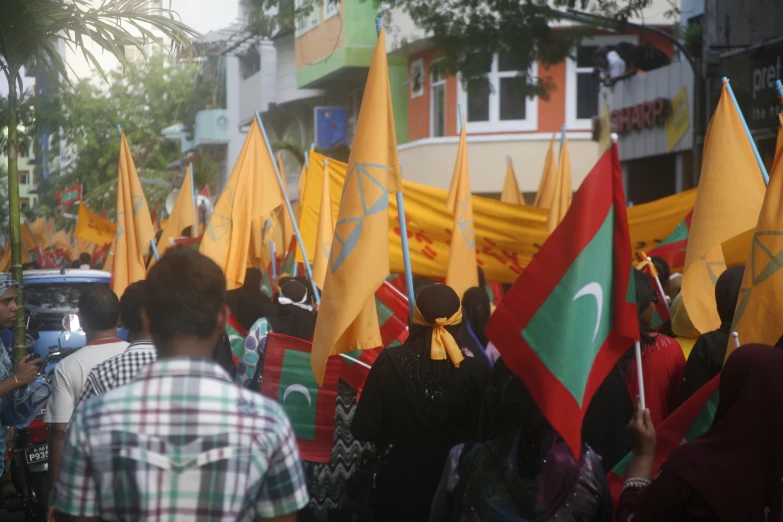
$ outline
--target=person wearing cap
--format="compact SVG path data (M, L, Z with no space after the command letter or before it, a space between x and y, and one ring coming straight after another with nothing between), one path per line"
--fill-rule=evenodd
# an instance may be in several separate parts
M5 397L15 390L33 382L36 378L40 360L29 356L20 361L14 368L9 351L10 347L6 347L0 340L0 397L3 398L0 408L4 409L12 406L9 401L4 400ZM0 273L0 329L11 329L14 325L18 308L16 300L19 285L8 274ZM5 454L7 437L3 426L0 436L0 456ZM4 471L4 460L0 458L0 476Z

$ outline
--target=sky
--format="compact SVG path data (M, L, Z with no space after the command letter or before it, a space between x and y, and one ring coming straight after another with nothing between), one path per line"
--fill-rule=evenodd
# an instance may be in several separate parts
M238 14L238 6L239 0L163 0L164 7L169 7L180 16L181 20L202 34L229 26L236 21ZM0 96L5 97L8 93L8 85L4 75L0 73ZM33 87L34 81L30 78L24 78L25 89Z

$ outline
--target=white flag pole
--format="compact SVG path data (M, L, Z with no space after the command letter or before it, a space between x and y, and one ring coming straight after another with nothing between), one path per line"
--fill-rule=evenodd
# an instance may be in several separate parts
M637 372L638 378L639 392L639 396L642 410L646 409L646 404L644 386L642 370L642 361L640 341L637 340L635 343L635 351Z
M360 365L368 369L371 369L371 366L365 363L364 362L352 357L345 354L339 354L341 357L347 360Z
M671 314L670 310L670 306L667 300L666 299L666 295L664 291L658 275L654 276L656 282L657 288L659 294L661 299L662 299L668 313Z
M740 348L741 344L740 346L739 336L737 332L736 331L731 333L734 340L736 349L737 348Z

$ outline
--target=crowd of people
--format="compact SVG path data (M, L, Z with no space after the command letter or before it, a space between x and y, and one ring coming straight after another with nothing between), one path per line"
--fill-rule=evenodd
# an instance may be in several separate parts
M310 341L316 328L317 310L306 279L281 277L273 300L261 293L261 271L248 269L243 287L227 292L223 272L213 261L189 248L171 248L149 272L147 279L130 285L119 300L107 285L89 285L79 298L78 313L88 344L59 363L54 372L45 421L50 424L51 520L276 520L489 522L494 521L711 521L778 520L783 514L783 464L772 443L780 425L774 392L783 368L783 352L766 346L743 346L723 364L744 268L730 268L718 278L715 290L721 329L698 335L689 320L679 292L680 278L659 259L653 259L671 306L671 321L653 329L653 320L660 295L647 274L634 270L646 408L638 403L638 377L632 345L607 376L589 406L583 423L581 455L575 455L541 413L525 385L506 365L483 332L493 310L486 289L476 286L461 296L446 285L417 277L414 319L405 343L383 350L372 365L361 393L341 381L338 389L333 452L329 463L302 462L293 430L282 406L260 394L267 334L274 332ZM718 409L710 431L673 451L653 478L657 427L693 394L721 371ZM38 361L28 357L13 367L8 352L0 349L0 397L35 381ZM0 274L0 327L10 328L15 320L17 284ZM619 502L613 503L606 474L631 452ZM225 330L229 314L248 332L239 358ZM128 343L117 338L118 324L128 330Z

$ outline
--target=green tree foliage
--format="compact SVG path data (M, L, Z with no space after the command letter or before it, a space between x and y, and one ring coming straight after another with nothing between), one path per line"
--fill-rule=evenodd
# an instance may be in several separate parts
M182 157L179 143L165 139L160 133L163 128L192 118L193 111L211 107L210 83L193 81L202 73L201 64L193 62L177 62L163 55L153 55L147 63L141 63L123 71L115 71L108 74L109 89L98 87L95 81L83 80L72 88L62 89L56 93L55 102L38 111L38 125L57 130L53 135L53 143L64 143L62 150L56 148L49 154L54 158L63 157L60 165L53 165L51 178L39 182L40 213L50 213L56 206L56 192L74 184L83 184L86 204L98 213L105 207L110 217L115 216L118 163L120 142L117 128L120 124L130 145L134 161L140 177L168 182L172 180L168 165ZM151 210L157 203L160 209L173 187L142 183ZM209 183L215 188L216 167L204 164L209 161L201 158L196 173L197 187Z

